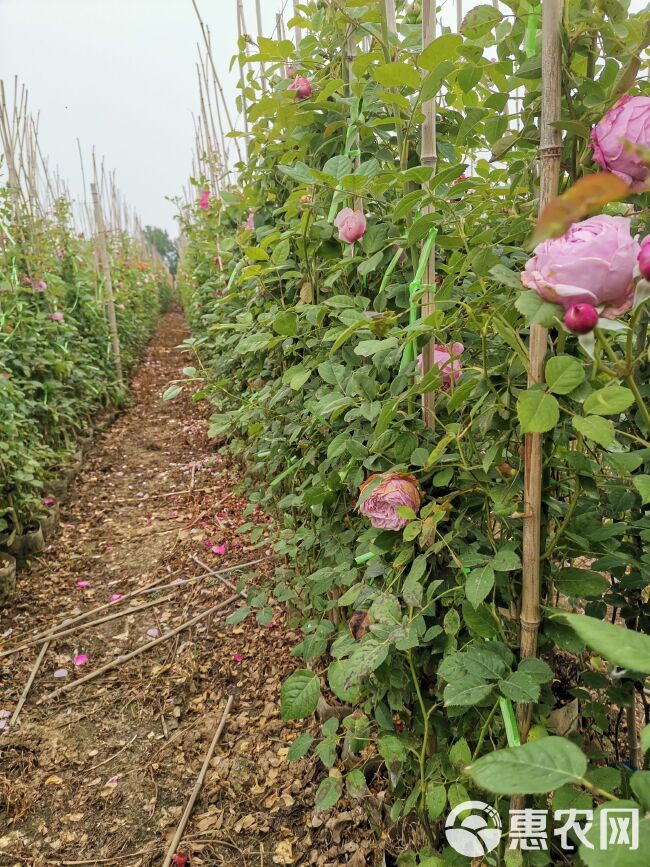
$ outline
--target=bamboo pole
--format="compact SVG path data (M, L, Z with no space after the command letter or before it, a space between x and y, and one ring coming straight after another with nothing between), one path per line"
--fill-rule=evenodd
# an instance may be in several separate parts
M259 40L262 35L262 23L261 4L261 0L255 0L258 43L259 45ZM260 62L262 92L266 94L267 85L265 65L263 61Z
M521 613L520 617L521 639L521 659L536 656L539 626L541 621L540 600L540 556L543 440L541 434L527 433L524 439L524 488ZM561 118L561 42L562 0L542 0L542 102L541 107L539 212L543 210L549 201L557 195L560 173L562 149L561 131L552 125ZM530 330L528 387L532 387L542 381L548 331L540 325L532 325ZM518 704L518 723L522 742L526 740L531 720L532 704Z
M245 136L244 145L244 158L247 159L248 153L248 135L249 131L248 122L248 110L246 94L245 66L241 56L246 47L241 48L240 42L245 33L244 29L243 6L243 0L236 0L237 4L238 45L238 50L240 74L242 117Z
M432 168L435 174L437 162L436 127L436 99L432 98L422 105L425 120L422 126L421 149L421 164ZM426 0L423 6L423 49L436 38L436 0ZM427 392L422 395L422 410L425 426L431 430L435 429L435 392ZM422 374L424 375L434 367L435 341L433 337L424 345L422 356ZM421 315L423 319L431 315L435 309L435 292L428 288L422 295L421 304ZM436 276L435 261L435 244L432 244L425 273L425 285L435 287ZM433 209L429 206L423 209L423 213L428 213Z
M462 0L456 0L456 10L457 28L457 32L460 33L463 19Z
M295 42L297 50L300 50L301 43L302 37L302 30L299 24L296 24L295 29ZM293 7L294 17L301 15L298 8L298 0L293 0Z
M124 384L121 360L120 346L117 325L113 290L107 246L106 231L97 186L93 181L91 185L91 193L93 202L96 227L98 234L98 246L104 279L107 313L110 331L113 357L118 381L120 385Z

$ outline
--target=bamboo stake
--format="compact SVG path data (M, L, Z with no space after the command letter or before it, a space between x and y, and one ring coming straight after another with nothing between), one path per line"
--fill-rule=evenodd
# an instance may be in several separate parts
M543 439L541 434L527 433L524 439L523 544L522 555L521 640L521 659L536 656L539 625L541 621L540 602L540 555ZM539 209L540 213L551 199L557 195L561 165L562 145L561 132L552 125L561 118L561 42L562 0L542 0L542 96L540 142L540 176ZM532 325L530 330L528 387L532 387L542 381L548 331L540 325ZM532 704L518 704L518 722L522 743L526 740L531 720Z
M172 840L167 850L162 867L169 867L175 854L197 798L201 789L212 757L222 733L234 699L234 695L229 695L228 699L219 724L205 757L202 766L183 814Z
M260 38L262 35L262 23L261 4L261 0L255 0L258 43ZM267 85L265 65L263 61L260 62L261 80L263 94L266 93Z
M195 555L191 555L192 560L202 567L207 573L219 578L225 585L234 591L238 590L237 589L236 585L231 582L227 579L220 575L218 571L212 570ZM238 591L241 598L246 598L247 594L243 591Z
M127 654L121 655L109 663L66 685L54 690L40 699L38 704L46 703L59 695L98 677L107 672L171 638L217 611L227 607L234 601L239 598L239 594L235 593L223 601L209 608L165 634L151 641L144 644Z
M436 127L436 99L434 98L421 105L425 118L422 126L421 149L421 164L432 168L435 174L437 162ZM425 0L423 7L423 49L436 38L436 0ZM435 392L427 392L422 395L422 409L425 426L431 430L435 430ZM422 356L422 375L426 375L434 365L435 341L433 337L424 345ZM421 304L421 315L423 319L431 315L435 309L435 292L428 288L422 295ZM435 287L436 278L435 259L435 244L432 244L425 273L425 284ZM429 206L423 209L423 213L428 213L433 209Z
M107 247L106 232L96 183L91 183L91 192L93 201L95 218L98 235L98 245L103 272L106 297L106 303L111 339L113 358L119 384L124 385L121 361L120 347L115 310L114 296Z
M241 40L244 35L243 8L243 0L237 0L238 47L238 51L240 72L241 100L241 111L245 136L244 143L244 158L247 159L248 153L248 135L249 131L248 122L248 110L246 94L245 66L241 56L246 47L242 48L240 44Z
M8 725L8 729L11 729L17 721L23 706L26 700L34 680L39 670L50 644L49 639L42 643L41 649L32 669L32 670Z
M302 37L302 30L299 24L296 24L295 29L295 39L296 49L300 50L301 43ZM301 15L298 8L298 0L293 0L293 7L294 17Z

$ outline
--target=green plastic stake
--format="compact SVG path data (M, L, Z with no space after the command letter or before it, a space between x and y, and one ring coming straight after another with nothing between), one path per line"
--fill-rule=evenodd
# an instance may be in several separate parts
M367 562L377 556L376 552L367 552L354 558L356 563L360 565Z
M525 51L528 58L532 57L537 53L536 44L536 39L540 21L540 9L538 6L536 9L530 12L528 17L525 36Z

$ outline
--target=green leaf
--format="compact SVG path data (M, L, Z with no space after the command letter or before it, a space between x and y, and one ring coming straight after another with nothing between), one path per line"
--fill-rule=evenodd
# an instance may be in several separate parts
M313 736L310 734L305 732L298 736L293 742L288 752L287 757L288 761L294 761L303 757L308 751L313 741Z
M291 166L283 165L278 165L278 169L283 173L292 179L304 184L314 184L314 179L309 168L305 163L299 161Z
M542 300L534 290L529 290L521 292L515 301L515 306L528 323L533 324L539 324L545 327L551 327L557 324L557 320L563 318L563 309L557 305L551 304Z
M324 172L333 176L338 179L340 179L353 172L353 164L350 158L345 155L338 155L328 159L323 168Z
M492 564L486 564L472 570L467 577L465 587L466 596L468 600L473 606L475 610L491 591L494 585L495 576Z
M500 283L516 290L521 290L521 280L520 275L514 272L503 264L497 264L489 269L489 274L493 277Z
M453 60L458 56L459 50L462 45L462 38L459 34L449 33L440 36L429 43L422 52L418 58L418 62L421 68L431 70L443 61L448 61Z
M329 776L321 781L315 796L315 807L317 811L321 812L332 808L337 802L341 796L343 787L342 780L339 776Z
M634 402L634 396L631 390L621 386L615 385L610 385L596 391L587 397L584 403L584 409L585 413L603 416L619 414L629 408Z
M430 819L435 820L441 816L445 808L447 801L446 789L443 785L430 783L427 786L425 799L427 811Z
M550 736L520 746L493 752L481 758L467 768L467 772L476 785L492 793L505 795L546 793L568 783L579 783L585 775L587 768L587 759L580 749L572 742L560 737Z
M454 768L462 770L471 760L471 751L465 738L463 736L453 744L449 752L449 760Z
M471 674L467 674L462 680L447 684L443 693L444 703L446 707L455 706L460 706L465 707L472 706L486 699L492 692L493 684L486 683L480 678Z
M515 702L525 703L538 702L540 691L540 684L524 671L518 671L514 672L506 679L499 681L499 687L503 695Z
M311 715L315 711L320 694L320 681L314 672L304 669L297 669L283 683L281 691L281 715L283 720L292 720L304 718Z
M550 358L546 364L545 371L545 378L549 391L562 395L569 394L585 380L585 371L583 366L576 358L566 355L559 355Z
M585 835L589 845L581 844L579 851L580 860L588 867L640 867L643 861L642 853L650 850L650 821L638 803L630 800L618 800L614 803L607 802L598 806L594 813L592 826ZM607 816L607 810L618 809L624 811L623 815L630 823L631 817L629 811L638 811L638 848L632 849L629 844L621 843L614 845L602 846L601 842L603 834L609 839L615 814Z
M297 314L292 310L287 310L278 314L273 321L273 327L276 332L284 336L289 336L294 337L297 333Z
M478 39L490 32L503 19L503 15L496 7L489 5L480 5L469 11L462 22L460 32L469 39Z
M521 561L519 555L514 551L508 548L501 548L495 554L492 561L492 566L495 571L514 571L521 568Z
M650 636L604 622L588 616L572 614L558 610L552 617L566 621L581 639L590 647L599 654L620 667L645 674L650 674Z
M640 737L641 748L644 753L648 752L650 749L650 723L642 729Z
M367 791L367 787L365 777L363 773L360 769L356 768L347 773L345 780L346 784L346 789L349 796L354 799L358 799L364 796Z
M183 385L172 384L167 388L163 394L162 398L165 402L173 399L179 395L183 390Z
M633 478L633 485L637 490L641 497L642 504L644 505L650 502L650 475L638 475Z
M268 253L262 248L258 246L248 246L243 249L245 254L250 260L258 262L264 262L269 261L270 258Z
M290 243L288 239L283 239L275 247L271 255L271 260L275 265L279 265L285 262L288 257L290 248Z
M373 67L371 71L375 79L381 84L388 87L398 87L407 86L413 89L419 88L420 82L420 75L417 69L413 66L403 62L392 62Z
M440 63L427 74L422 83L420 94L420 100L424 103L433 98L437 94L445 80L454 69L455 67L451 61L445 60Z
M555 428L559 419L559 405L555 398L538 387L533 387L520 394L517 403L517 413L523 433L543 433Z
M607 447L614 441L615 437L614 427L611 421L596 415L592 415L586 417L574 416L572 420L573 427L581 434L602 446Z
M608 580L602 575L594 571L584 570L574 567L568 567L560 570L555 577L555 583L558 590L568 596L600 597L610 586Z

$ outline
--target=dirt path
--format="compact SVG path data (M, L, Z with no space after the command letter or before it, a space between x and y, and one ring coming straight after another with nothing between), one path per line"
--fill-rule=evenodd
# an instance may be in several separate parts
M0 862L21 865L121 864L130 867L160 864L180 818L230 693L236 700L180 848L191 855L191 865L364 864L372 843L359 806L316 817L311 810L320 771L313 759L287 764L285 754L301 727L279 720L280 681L297 665L289 652L297 640L277 607L269 627L260 627L253 616L233 627L223 623L238 601L115 669L40 704L51 693L184 623L233 593L218 579L210 576L186 587L112 601L108 614L155 601L151 607L51 642L16 726L0 732ZM207 422L196 407L182 399L163 403L159 396L185 363L178 345L186 335L183 317L172 311L164 319L133 384L133 406L93 446L68 503L62 506L60 530L46 553L20 574L17 597L0 617L1 651L64 620L158 581L165 584L203 574L193 555L214 569L263 558L263 562L225 577L258 581L273 568L267 541L271 529L264 514L245 512L247 500L236 493L241 474L206 439ZM42 645L0 658L0 711L13 712ZM236 533L245 522L255 526L244 533Z

